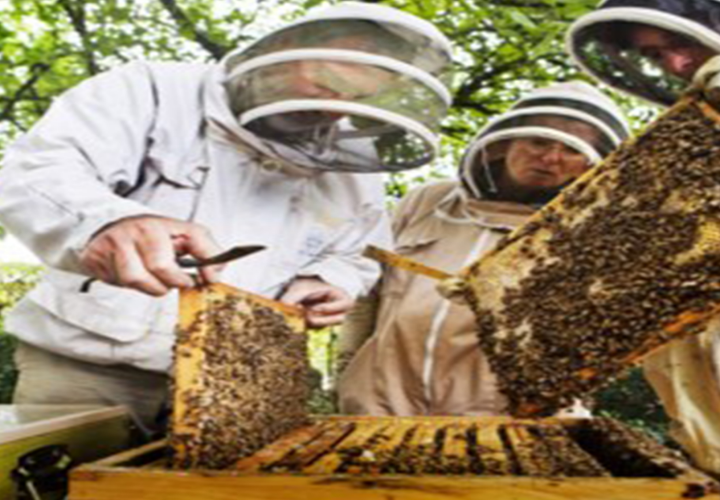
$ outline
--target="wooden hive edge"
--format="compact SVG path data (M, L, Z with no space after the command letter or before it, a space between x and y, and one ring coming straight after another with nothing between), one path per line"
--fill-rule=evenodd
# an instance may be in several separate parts
M167 442L159 441L76 468L71 474L73 486L69 500L137 498L135 489L142 485L143 494L172 495L174 500L191 499L225 500L236 497L238 491L249 492L243 498L263 500L268 498L328 500L345 496L349 499L387 499L389 494L394 498L420 499L448 497L448 492L440 493L448 485L453 485L457 498L479 498L483 495L501 500L515 498L544 500L578 498L586 500L658 500L692 498L720 499L716 481L700 472L675 478L606 478L584 477L562 478L453 475L441 476L429 474L408 475L388 474L291 474L263 473L256 470L236 470L214 471L196 469L185 471L162 468L143 469L143 458L164 449ZM447 421L481 423L486 428L491 427L493 421L501 425L507 422L508 418L390 417L384 420L433 423L439 426ZM371 420L377 426L383 418L336 417L315 417L316 426L329 422L345 423ZM590 420L576 419L545 419L565 424L570 427ZM287 492L280 494L281 484L288 488ZM530 420L535 425L543 420ZM279 496L271 495L276 488Z
M196 472L96 468L84 470L73 472L69 500L112 500L138 498L172 498L176 500L235 500L240 493L244 499L323 500L385 500L389 498L415 500L451 498L466 499L490 498L500 500L564 500L581 498L585 500L680 500L684 498L704 498L708 500L720 500L720 493L703 490L701 485L666 479L591 479L580 478L558 479L522 478L468 478L460 477L400 476L367 477L357 476L291 476L267 475L243 476L236 473L208 471Z

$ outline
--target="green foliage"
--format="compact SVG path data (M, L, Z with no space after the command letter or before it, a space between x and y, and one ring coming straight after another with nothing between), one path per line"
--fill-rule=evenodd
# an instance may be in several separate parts
M15 339L4 333L3 324L4 315L35 283L39 276L39 267L19 264L0 265L0 404L6 404L10 402L16 378L16 373L12 357L15 345Z
M310 354L310 360L311 366L321 374L324 381L317 384L322 387L327 387L327 380L333 379L336 361L337 331L332 328L325 328L325 329L310 331L309 338L308 350Z
M16 341L12 336L0 333L0 404L8 404L12 401L12 396L17 377L17 372L14 365L13 357Z
M600 416L607 416L615 418L652 435L665 444L671 444L671 439L668 435L669 426L670 422L657 396L642 374L642 368L634 368L623 378L595 395L596 407L593 412Z
M332 328L326 328L321 330L310 331L309 335L308 350L310 358L310 363L313 371L311 385L312 390L309 405L310 414L333 414L338 412L333 392L330 386L335 377L337 346L337 330Z
M37 266L22 264L0 264L0 333L3 329L3 324L2 319L7 311L36 283L39 278L41 269Z

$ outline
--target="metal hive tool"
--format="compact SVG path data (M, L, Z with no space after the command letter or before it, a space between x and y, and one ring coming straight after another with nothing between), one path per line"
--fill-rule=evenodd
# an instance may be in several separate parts
M590 171L499 244L498 248L461 272L461 292L477 316L480 343L498 377L501 391L509 398L509 411L516 416L548 415L610 382L626 368L671 341L699 331L720 308L720 117L697 93L690 93L649 127L641 136L623 145L602 164Z
M283 434L307 422L305 406L308 395L308 369L304 316L299 309L221 284L181 291L179 332L175 350L173 409L170 444L173 450L173 465L178 468L195 468L218 469L254 452Z

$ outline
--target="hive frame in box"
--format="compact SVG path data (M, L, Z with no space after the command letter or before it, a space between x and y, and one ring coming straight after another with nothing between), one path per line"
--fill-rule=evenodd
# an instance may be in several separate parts
M380 474L332 474L322 471L318 463L331 464L334 458L327 454L313 460L306 474L262 473L262 467L273 457L293 449L302 450L301 443L308 439L308 429L301 429L289 434L252 456L239 462L235 470L221 471L175 471L165 468L162 458L166 443L159 442L78 468L72 473L70 500L109 500L168 497L177 500L228 500L232 499L333 500L340 498L351 500L427 500L431 499L556 500L580 499L587 500L680 500L686 498L720 499L716 484L712 479L684 464L677 464L684 471L677 478L544 477ZM386 417L327 417L316 419L316 424L339 428L354 424L360 440L368 437L368 428L386 425L404 426L419 425L438 428L449 425L475 425L493 428L498 426L547 425L562 426L568 429L589 424L592 420L574 419L516 420L505 417ZM493 437L487 434L478 439L478 444L492 442ZM665 457L661 462L667 467L672 460ZM517 432L516 439L522 440L522 432Z

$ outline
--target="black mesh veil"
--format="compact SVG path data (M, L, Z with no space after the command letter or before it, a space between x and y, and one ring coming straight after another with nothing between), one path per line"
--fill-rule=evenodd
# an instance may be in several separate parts
M716 0L609 0L602 3L597 10L581 18L573 24L568 35L568 49L577 63L594 76L617 89L662 105L672 105L691 82L693 74L712 56L720 53L720 3ZM668 59L674 54L682 54L690 60L681 70L673 66ZM652 42L659 48L648 50L641 40L648 37L661 42Z

